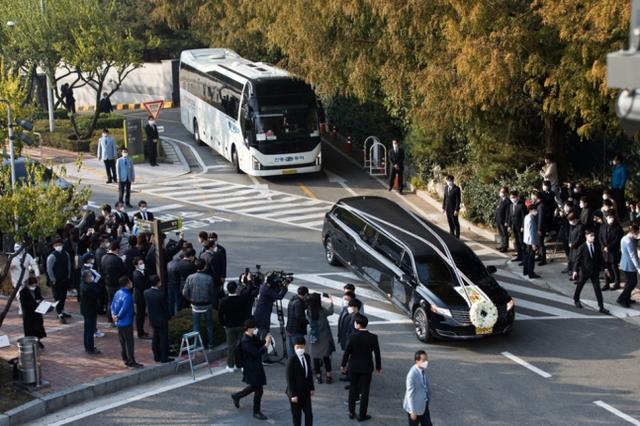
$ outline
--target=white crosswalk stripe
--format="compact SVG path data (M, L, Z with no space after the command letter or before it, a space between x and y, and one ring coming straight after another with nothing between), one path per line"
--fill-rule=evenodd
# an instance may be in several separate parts
M210 207L214 209L309 229L319 231L322 227L325 214L334 203L257 187L249 185L243 185L198 177L189 179L182 179L177 181L138 185L137 189L144 193L164 197L183 204L191 204Z

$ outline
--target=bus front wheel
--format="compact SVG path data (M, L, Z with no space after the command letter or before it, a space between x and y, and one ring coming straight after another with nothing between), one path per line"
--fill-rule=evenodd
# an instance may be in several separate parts
M232 163L236 171L236 173L241 174L242 172L241 168L240 168L238 155L236 150L235 146L232 146L232 150L231 155L232 159Z
M201 140L199 132L199 128L197 120L194 117L193 126L194 139L197 144L197 145L201 146L205 145L203 141Z

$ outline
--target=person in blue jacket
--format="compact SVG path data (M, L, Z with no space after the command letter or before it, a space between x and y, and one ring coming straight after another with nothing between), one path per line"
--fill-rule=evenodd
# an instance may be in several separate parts
M627 181L629 177L629 173L628 170L624 164L624 157L618 154L613 157L613 166L611 178L611 185L612 195L618 207L619 217L623 217L626 214L624 194Z
M111 314L118 329L119 340L121 347L121 353L122 359L128 368L140 368L144 366L136 362L134 354L133 320L134 314L134 309L132 293L133 284L128 277L124 276L119 279L120 288L115 294L111 306Z

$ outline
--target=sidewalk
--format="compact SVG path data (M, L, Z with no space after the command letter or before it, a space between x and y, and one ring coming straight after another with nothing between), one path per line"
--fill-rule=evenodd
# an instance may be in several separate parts
M25 147L22 154L38 161L52 161L56 167L65 167L67 172L67 178L81 179L85 183L106 182L106 174L104 163L100 161L91 153L78 153L50 147L37 148ZM163 149L169 162L159 163L160 167L152 167L146 162L135 165L136 183L147 183L159 180L166 180L181 176L190 172L189 166L179 148L171 142L162 140ZM76 162L80 155L82 156L82 169L77 170Z
M529 281L535 286L541 287L572 298L575 288L573 282L568 280L568 275L560 273L566 266L565 254L560 250L554 255L550 254L552 250L548 249L548 265L540 266L536 265L535 272L541 275L540 279L532 280L522 275L522 268L518 263L509 261L514 252L506 254L496 250L495 235L491 230L481 228L461 218L461 238L477 253L481 251L485 259L491 253L484 265L493 265L509 272L518 278ZM441 202L435 199L425 191L416 190L415 194L407 193L401 197L421 211L424 216L433 223L442 228L448 230L448 225L444 216L441 212ZM612 315L635 325L640 326L640 289L636 289L631 297L639 303L632 304L630 309L626 309L616 304L616 299L622 290L602 292L606 308L610 310ZM341 153L353 163L361 167L363 163L363 153L357 146L353 145L351 154L347 154L346 143L346 138L338 134L334 142L328 134L324 139L325 143ZM599 309L591 285L589 281L584 287L581 296L581 301L586 309ZM385 186L387 182L381 181Z

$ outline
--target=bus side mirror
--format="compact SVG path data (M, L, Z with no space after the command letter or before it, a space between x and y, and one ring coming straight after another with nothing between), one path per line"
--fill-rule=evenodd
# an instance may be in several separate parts
M486 269L489 274L493 274L497 272L497 270L496 266L492 265L490 265L486 267Z

